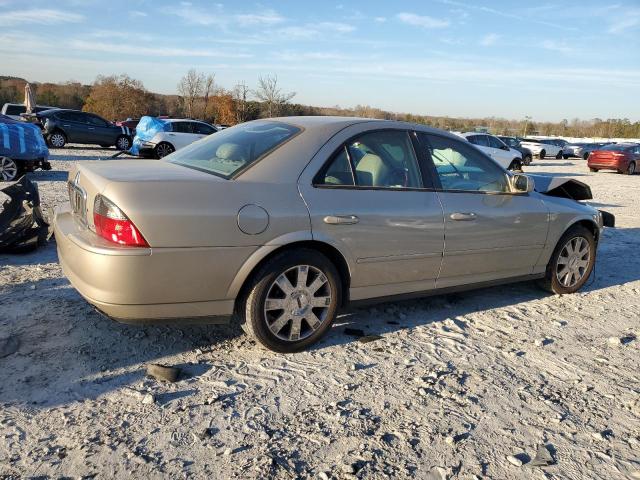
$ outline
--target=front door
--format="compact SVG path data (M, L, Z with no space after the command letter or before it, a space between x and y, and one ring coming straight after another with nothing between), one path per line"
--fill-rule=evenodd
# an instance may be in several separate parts
M116 141L118 133L114 126L97 115L87 114L86 120L87 121L90 139L90 143L102 145L114 145Z
M441 266L444 239L443 213L437 193L425 187L425 179L419 167L410 133L405 130L390 129L362 133L354 136L338 147L310 182L301 181L300 187L302 195L309 208L313 237L331 244L351 259L351 276L350 295L352 300L433 289Z
M462 141L439 135L420 133L419 138L431 159L435 177L439 180L439 196L443 206L445 226L445 250L441 273L436 284L439 288L527 275L531 274L546 242L549 218L549 211L535 192L530 194L512 193L508 174L482 153Z

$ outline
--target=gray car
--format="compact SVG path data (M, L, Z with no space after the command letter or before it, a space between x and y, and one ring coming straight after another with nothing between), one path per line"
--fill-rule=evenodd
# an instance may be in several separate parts
M130 323L172 319L179 323L193 317L225 323L234 313L245 330L270 349L286 352L302 350L320 339L329 329L339 310L349 304L419 296L537 278L548 291L571 294L583 286L593 269L603 222L599 211L563 195L567 188L544 187L545 194L535 191L532 177L510 173L463 139L440 130L403 122L336 117L294 117L255 121L228 128L157 161L124 161L79 162L69 174L70 207L56 211L55 231L60 263L74 287L91 303L110 316Z

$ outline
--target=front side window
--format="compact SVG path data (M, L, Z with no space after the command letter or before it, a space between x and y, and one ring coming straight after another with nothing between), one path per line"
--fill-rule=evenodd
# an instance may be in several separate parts
M365 133L349 141L338 150L317 178L315 184L332 185L355 185L361 187L400 188L422 188L422 180L416 156L408 132L399 130L385 130Z
M490 136L486 136L490 147L498 149L503 149L504 145L498 138Z
M510 191L507 174L493 161L474 148L463 142L450 138L420 133L418 135L421 144L427 148L433 162L443 190L504 193Z
M94 126L105 127L107 126L107 122L99 117L92 115L88 115L87 118L87 123Z
M193 130L191 124L193 122L186 122L182 121L184 122L172 122L171 125L171 131L179 133L193 133Z
M212 127L203 123L197 122L192 122L193 133L205 135L209 135L215 132L216 130Z
M167 157L168 162L213 174L225 178L229 178L271 152L300 132L300 128L280 122L268 120L251 122L222 130L214 135L179 150Z

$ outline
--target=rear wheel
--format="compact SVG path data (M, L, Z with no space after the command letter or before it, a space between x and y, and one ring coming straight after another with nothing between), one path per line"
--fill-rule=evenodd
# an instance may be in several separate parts
M593 269L595 262L596 245L593 233L582 225L574 225L561 237L547 266L545 278L541 282L541 286L552 293L561 294L569 294L578 291L587 281Z
M624 173L627 175L632 175L634 174L636 169L636 165L635 162L630 162L630 163L627 169Z
M131 146L131 141L129 137L125 135L122 135L117 138L116 143L116 147L118 150L125 151L129 150Z
M12 181L16 179L20 176L22 170L18 164L12 159L8 157L0 157L0 180L5 181Z
M338 273L334 265L323 255L316 251L307 248L282 253L269 260L254 276L244 298L240 302L237 312L243 329L265 347L274 351L286 353L300 351L318 341L330 328L335 318L340 300L341 285Z
M525 155L525 157L523 159L523 164L527 166L531 164L532 160L532 156L530 155Z
M508 168L509 170L522 172L521 171L523 170L523 166L522 162L519 158L515 158L511 163Z
M565 155L561 156L566 160L570 158L570 155Z
M58 131L55 131L55 132L49 135L47 139L50 146L54 148L62 148L66 145L67 140L65 136L62 132Z
M170 143L166 142L161 142L161 143L157 145L154 149L155 156L159 159L164 157L174 152L175 148Z
M546 155L546 151L544 149L540 151L539 156L540 159L544 159Z
M596 168L589 167L589 170L592 172L598 172L598 169Z
M556 156L555 158L557 159L561 159L563 158L562 151L559 151Z
M589 152L585 152L583 155L583 159L586 160L588 160L590 154Z

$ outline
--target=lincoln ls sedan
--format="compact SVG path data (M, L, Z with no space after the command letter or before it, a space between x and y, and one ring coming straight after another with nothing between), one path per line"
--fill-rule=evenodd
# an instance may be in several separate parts
M592 272L603 224L602 214L585 203L536 189L533 177L509 172L464 139L436 129L403 122L337 117L295 117L254 121L228 128L159 160L79 162L69 174L70 205L55 212L55 231L60 263L73 286L92 304L112 318L131 323L199 320L220 323L235 318L261 345L279 352L299 351L315 343L329 330L338 312L348 304L420 296L525 280L537 280L549 291L569 295L582 287Z

